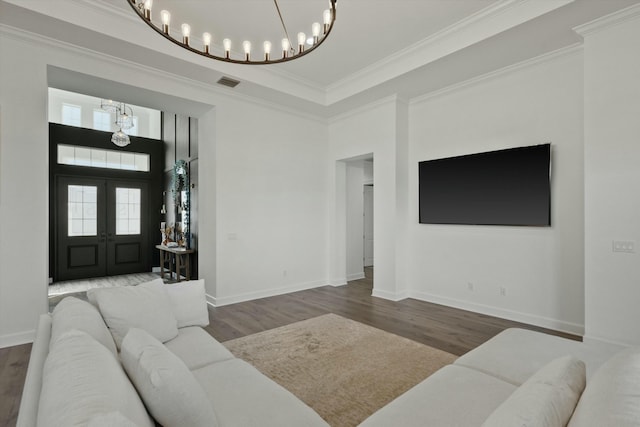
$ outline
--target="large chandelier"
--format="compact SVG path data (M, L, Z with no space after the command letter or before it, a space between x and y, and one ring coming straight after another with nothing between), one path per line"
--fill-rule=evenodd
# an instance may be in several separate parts
M152 21L152 12L153 0L128 0L130 5L142 20L157 32L174 43L190 51L206 57L222 61L240 64L268 64L285 62L302 57L317 48L327 37L331 31L336 18L336 0L330 0L329 8L322 13L322 24L315 22L310 25L311 33L309 38L304 32L298 33L296 39L297 45L293 43L289 35L277 1L273 0L283 29L284 36L280 42L282 47L280 55L272 54L272 41L263 41L263 55L252 55L252 43L246 39L242 43L243 55L239 58L233 58L231 49L233 41L228 38L222 39L222 46L218 54L212 46L213 35L206 32L202 34L202 45L197 47L191 45L191 26L186 23L181 24L181 39L173 37L170 25L171 17L171 12L165 9L160 12L160 25Z
M118 128L118 131L114 132L111 139L112 143L119 147L124 147L130 144L130 137L123 131L132 129L135 125L133 118L133 112L131 107L123 103L111 100L103 99L101 102L101 109L107 112L115 114L115 123Z

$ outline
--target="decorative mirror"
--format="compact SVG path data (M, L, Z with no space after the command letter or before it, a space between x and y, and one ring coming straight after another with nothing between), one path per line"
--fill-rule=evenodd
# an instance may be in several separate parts
M178 160L175 164L173 168L171 187L172 194L176 209L176 215L175 238L179 246L189 247L189 240L190 236L189 229L189 213L190 209L189 202L189 175L188 170L189 166L185 160Z

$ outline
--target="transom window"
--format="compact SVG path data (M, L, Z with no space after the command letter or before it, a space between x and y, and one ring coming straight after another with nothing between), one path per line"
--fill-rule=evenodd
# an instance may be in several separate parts
M81 106L66 103L62 103L62 123L66 125L81 127Z
M58 164L112 169L147 172L150 172L150 155L143 153L137 153L100 149L78 146L58 144Z
M111 113L98 109L93 109L93 129L104 131L110 131L112 123L112 117Z
M68 185L68 237L83 236L97 236L97 186L90 186Z

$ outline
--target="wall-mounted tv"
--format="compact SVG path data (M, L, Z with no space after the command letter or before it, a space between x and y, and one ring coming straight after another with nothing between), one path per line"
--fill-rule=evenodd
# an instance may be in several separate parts
M550 182L551 148L550 143L495 151L419 162L419 222L426 224L461 224L484 225L534 226L550 226L551 189Z

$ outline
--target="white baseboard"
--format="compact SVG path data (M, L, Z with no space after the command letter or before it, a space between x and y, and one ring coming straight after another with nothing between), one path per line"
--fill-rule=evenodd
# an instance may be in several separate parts
M619 342L619 341L612 340L601 337L590 335L585 335L583 338L583 342L592 345L610 347L616 347L621 350L628 347L632 346L633 344Z
M331 279L330 283L328 284L331 286L337 287L346 285L347 283L347 279L345 278L338 278L334 279Z
M1 336L0 337L0 348L10 347L23 344L30 343L34 341L36 329L28 331Z
M208 294L206 294L206 296L207 304L213 307L216 307L216 298Z
M365 277L365 276L364 272L360 272L358 273L348 274L347 277L347 281L350 281L364 279Z
M378 290L374 288L372 292L372 296L393 301L400 301L409 297L409 291L401 291L396 293L383 290Z
M286 294L294 292L316 288L322 286L326 286L326 281L314 281L296 285L259 291L222 297L214 297L207 294L207 302L214 307L218 307L257 299Z
M542 327L558 331L581 336L584 334L584 325L559 320L500 308L451 298L443 297L423 292L411 292L410 297L420 300L470 311L514 321Z

